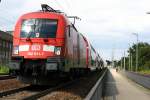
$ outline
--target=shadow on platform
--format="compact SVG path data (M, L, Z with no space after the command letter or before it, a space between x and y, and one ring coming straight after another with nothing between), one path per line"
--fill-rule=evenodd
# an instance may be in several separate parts
M119 93L116 86L116 82L113 76L112 77L112 73L108 70L107 75L106 82L105 80L104 87L103 96L103 100L116 100L116 95L119 94Z

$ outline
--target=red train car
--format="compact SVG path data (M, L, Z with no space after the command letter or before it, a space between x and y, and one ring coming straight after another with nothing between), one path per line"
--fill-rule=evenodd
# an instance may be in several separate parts
M33 84L49 84L50 80L53 80L50 78L56 78L56 76L61 77L68 75L74 75L79 74L81 70L88 71L93 68L97 66L98 67L96 64L96 55L97 55L94 49L89 43L85 37L78 32L74 25L70 23L67 17L67 16L61 13L54 10L53 9L49 10L49 7L46 5L42 5L42 11L34 12L26 14L20 17L15 27L14 33L12 58L10 64L9 64L11 71L15 73L22 82Z

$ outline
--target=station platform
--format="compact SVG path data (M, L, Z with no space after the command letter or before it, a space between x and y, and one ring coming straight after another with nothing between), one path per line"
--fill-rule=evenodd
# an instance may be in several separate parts
M105 85L105 90L103 96L104 94L103 100L150 100L150 90L146 89L129 79L124 76L122 76L118 71L117 73L115 69L111 69L109 70L107 76L108 74L107 79Z

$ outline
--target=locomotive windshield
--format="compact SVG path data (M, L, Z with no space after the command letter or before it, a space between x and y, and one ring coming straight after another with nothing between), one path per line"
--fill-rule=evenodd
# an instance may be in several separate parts
M56 38L57 26L57 20L45 19L25 19L27 20L23 20L22 23L21 31L20 36L22 38L30 38L28 37L33 38Z

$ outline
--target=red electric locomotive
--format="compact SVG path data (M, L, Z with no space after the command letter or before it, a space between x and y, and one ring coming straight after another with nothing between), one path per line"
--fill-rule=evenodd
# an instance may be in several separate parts
M15 73L18 77L18 79L26 83L33 84L49 84L50 80L52 80L52 76L54 79L56 76L61 77L68 75L75 75L81 71L81 69L83 73L83 70L89 71L90 69L94 69L99 66L100 60L99 61L100 57L97 54L93 47L92 47L84 36L80 34L71 22L69 22L68 17L64 14L63 14L58 11L54 10L50 7L47 5L43 4L42 7L42 11L34 12L23 15L18 21L15 27L13 42L13 49L12 58L9 66L11 70L9 71L15 72Z

